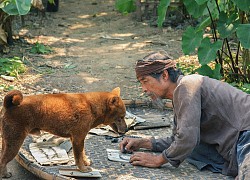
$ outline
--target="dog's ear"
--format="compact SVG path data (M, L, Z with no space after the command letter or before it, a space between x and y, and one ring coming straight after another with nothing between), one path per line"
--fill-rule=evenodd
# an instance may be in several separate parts
M117 88L113 89L111 93L116 95L119 96L120 96L120 88L119 87L115 87Z
M109 107L112 107L120 105L119 104L119 100L120 98L116 96L114 96L110 98L109 101Z

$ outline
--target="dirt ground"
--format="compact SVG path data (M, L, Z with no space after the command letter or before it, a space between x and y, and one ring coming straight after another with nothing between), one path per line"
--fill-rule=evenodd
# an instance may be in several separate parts
M118 86L121 88L121 96L125 99L141 99L145 98L142 94L141 88L135 77L134 68L135 62L152 51L165 50L177 60L182 58L181 41L182 30L169 26L165 27L161 30L150 24L153 24L153 19L141 22L136 21L135 13L123 15L116 11L114 7L115 0L91 0L85 1L61 0L59 6L59 12L46 12L46 18L44 18L40 12L36 13L34 12L24 16L25 27L20 26L20 20L17 16L13 24L13 30L16 40L14 46L11 45L9 54L2 54L3 57L10 57L17 56L22 57L28 68L27 72L21 75L14 82L10 82L0 79L0 84L12 85L26 94L60 92L109 91ZM30 53L31 45L36 42L42 43L49 46L53 49L52 53L44 55ZM0 91L0 103L7 91Z

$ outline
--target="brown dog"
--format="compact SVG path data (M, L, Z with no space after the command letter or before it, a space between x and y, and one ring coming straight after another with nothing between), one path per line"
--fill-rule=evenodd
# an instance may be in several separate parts
M84 141L86 136L90 129L102 124L111 126L114 131L123 134L126 132L127 127L124 119L126 114L125 106L120 96L120 88L116 88L110 92L94 92L74 94L57 94L35 95L23 97L21 92L16 90L10 92L5 96L2 110L0 115L2 138L2 150L0 162L0 177L10 177L12 173L8 173L6 167L7 163L13 159L17 154L25 138L29 134L39 134L41 130L63 137L70 137L72 144L75 161L75 163L82 172L91 172L90 163L85 155L84 146Z

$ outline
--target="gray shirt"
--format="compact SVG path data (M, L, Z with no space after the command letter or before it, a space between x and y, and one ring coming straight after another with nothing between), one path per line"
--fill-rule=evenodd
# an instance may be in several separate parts
M169 163L176 167L178 167L183 160L192 152L196 145L201 141L205 143L214 145L219 153L225 160L225 162L223 170L224 174L235 176L237 173L236 144L240 131L250 130L250 95L226 83L200 75L195 74L191 75L178 77L177 86L173 95L174 115L175 113L173 132L171 137L156 139L152 139L153 147L153 151L162 151L163 155Z

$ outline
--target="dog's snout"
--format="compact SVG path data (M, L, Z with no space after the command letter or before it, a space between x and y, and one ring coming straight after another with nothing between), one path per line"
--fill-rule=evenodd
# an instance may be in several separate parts
M118 128L118 133L122 135L126 133L126 131L127 133L129 129L128 128L126 124L125 127L121 128L122 127Z

